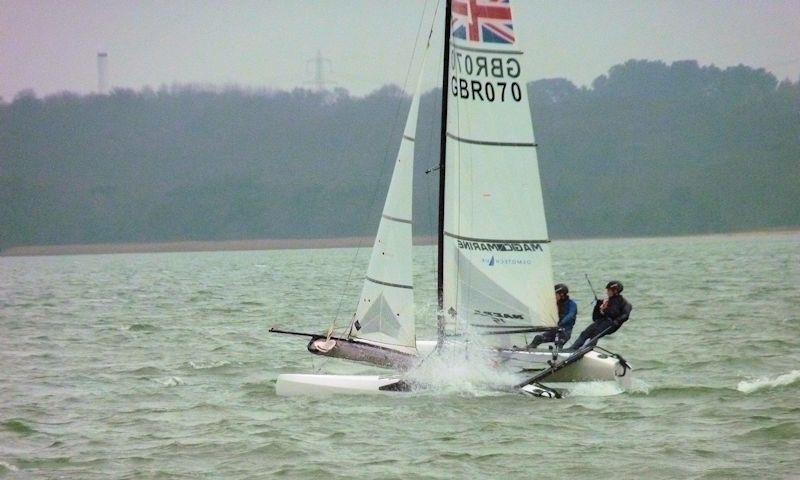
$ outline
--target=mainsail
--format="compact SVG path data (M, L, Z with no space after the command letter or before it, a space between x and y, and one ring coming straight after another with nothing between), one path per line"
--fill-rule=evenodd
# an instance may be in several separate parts
M509 0L452 0L452 10L446 141L443 241L443 308L448 334L461 333L468 327L478 329L496 327L554 326L557 322L550 251L536 151L526 85L529 80L521 60L523 53L515 40L521 23L513 18Z
M418 82L407 120L373 248L358 307L350 326L350 337L366 342L412 354L416 354L416 346L412 268L412 194L415 133L419 108L420 86Z

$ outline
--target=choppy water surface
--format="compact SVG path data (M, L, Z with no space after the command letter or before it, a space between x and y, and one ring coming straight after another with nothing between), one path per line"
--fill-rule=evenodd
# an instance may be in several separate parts
M576 395L557 402L461 387L403 398L362 397L282 398L274 395L274 379L283 372L365 372L365 367L311 357L302 339L267 334L271 324L315 332L326 328L337 311L343 324L356 301L369 251L348 249L324 250L0 258L0 477L17 478L252 478L273 475L285 478L559 478L799 478L800 421L800 236L793 235L555 242L556 280L569 283L580 308L579 329L587 324L591 296L582 278L586 271L599 283L610 276L622 280L635 310L631 321L604 346L623 353L636 367L641 389L616 396L589 384ZM433 248L420 246L415 253L418 310L431 318L419 337L433 337Z

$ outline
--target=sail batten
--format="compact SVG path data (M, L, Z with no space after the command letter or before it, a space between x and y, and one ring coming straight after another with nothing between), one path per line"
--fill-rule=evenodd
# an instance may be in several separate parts
M385 219L401 223L412 224L412 220L408 219L403 219L391 216L386 214L382 214L382 218Z
M536 148L538 144L531 142L511 142L493 141L472 139L459 136L448 132L447 137L463 143L488 146L503 147L531 147Z
M493 239L479 238L469 237L458 235L445 231L444 234L449 237L461 240L477 242L488 243L505 243L509 244L526 243L550 243L550 239L532 239L528 240L508 239Z
M454 43L453 42L453 47L455 50L472 52L481 53L486 53L506 55L523 55L525 52L518 50L496 49L471 47Z
M367 276L365 279L370 282L381 285L395 288L412 289L413 289L413 285L405 285L392 283L375 279Z

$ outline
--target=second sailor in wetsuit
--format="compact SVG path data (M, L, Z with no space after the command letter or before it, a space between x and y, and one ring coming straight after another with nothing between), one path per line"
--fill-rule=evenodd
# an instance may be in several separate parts
M619 329L624 322L628 320L633 306L621 295L624 287L619 281L610 281L606 286L606 290L607 298L596 304L592 315L593 323L586 328L579 336L568 350L576 350L582 347L586 341L597 336L597 339L615 332Z

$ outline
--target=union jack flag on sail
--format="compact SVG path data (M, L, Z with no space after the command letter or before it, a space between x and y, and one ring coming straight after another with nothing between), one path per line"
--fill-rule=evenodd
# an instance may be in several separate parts
M452 20L451 27L452 37L477 42L482 42L506 44L513 44L515 40L510 4L510 0L452 0Z

